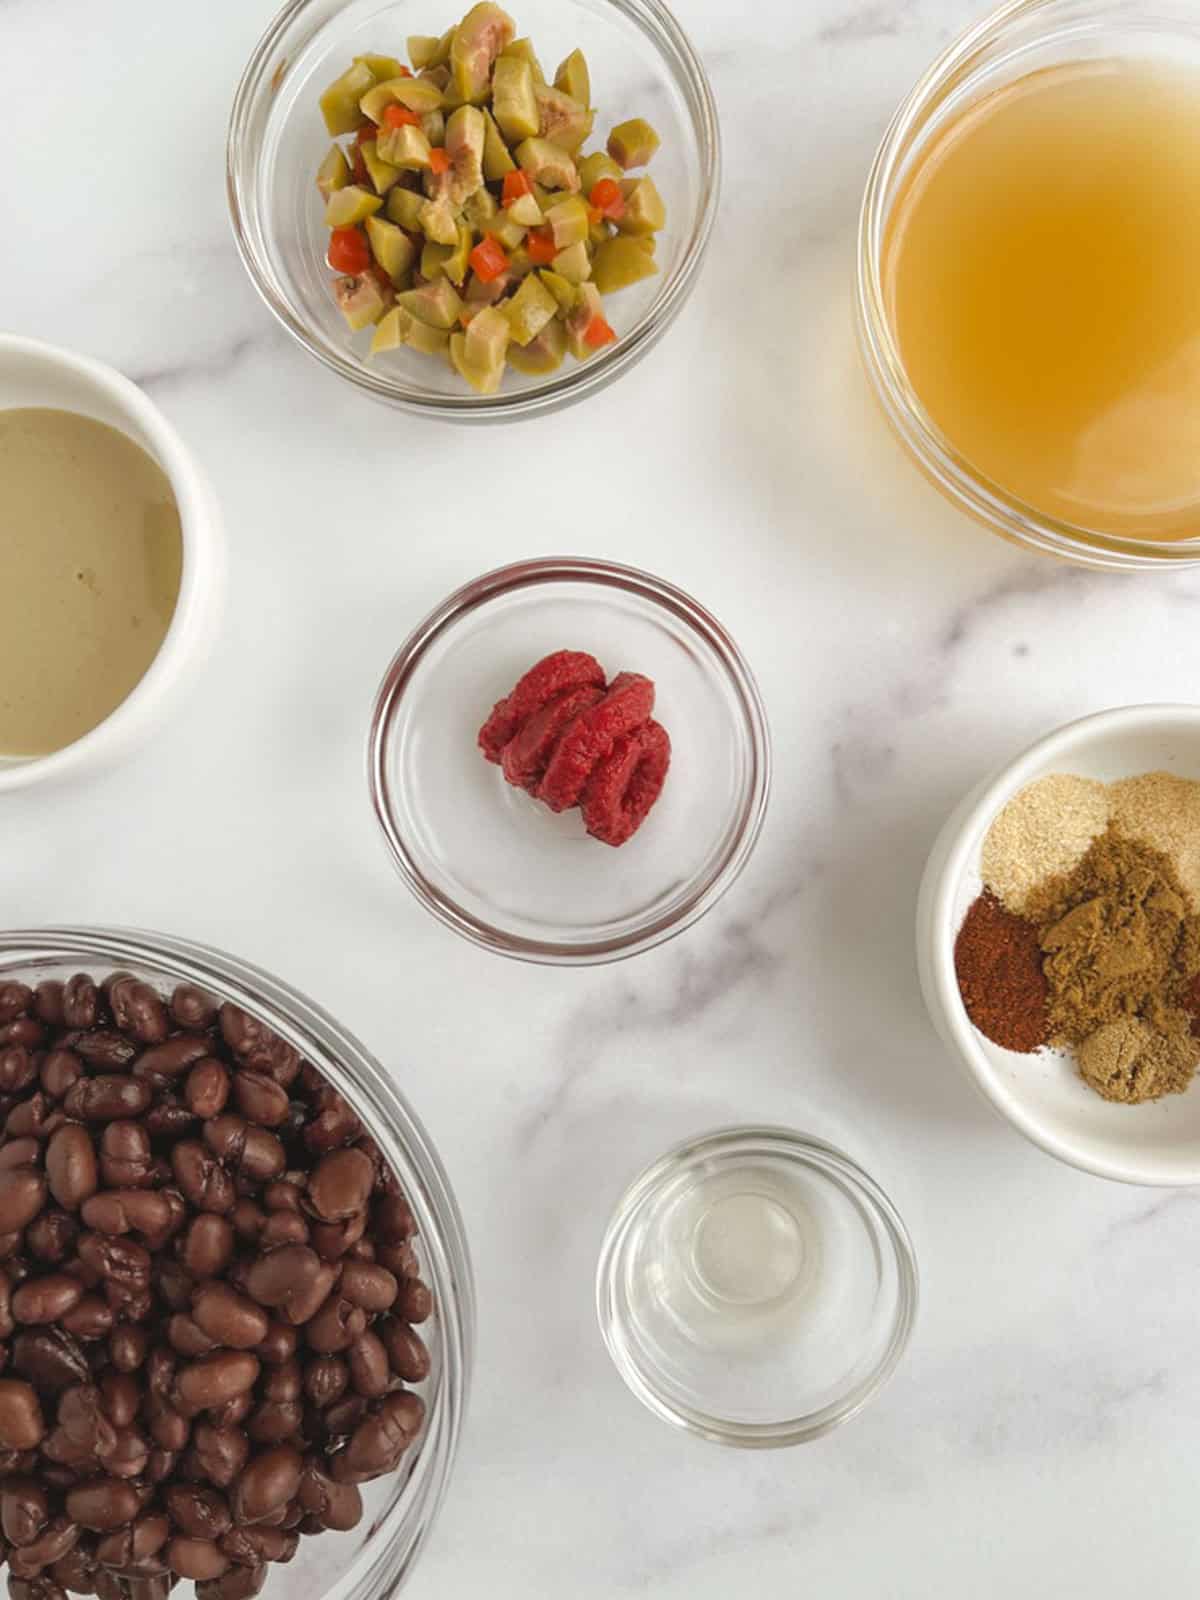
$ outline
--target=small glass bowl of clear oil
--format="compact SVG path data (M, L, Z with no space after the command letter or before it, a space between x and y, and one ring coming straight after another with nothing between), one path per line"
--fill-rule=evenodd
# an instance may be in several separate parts
M886 133L868 183L860 229L857 314L865 365L889 422L926 475L961 509L1016 542L1095 566L1131 569L1200 562L1200 134L1200 9L1193 0L1012 0L953 44L913 89Z
M662 1157L633 1183L620 1202L605 1237L596 1281L601 1331L618 1370L634 1394L658 1416L715 1442L760 1449L795 1444L822 1435L860 1410L893 1372L909 1340L919 1295L915 1255L901 1219L880 1187L848 1157L833 1147L785 1128L731 1128L690 1141Z

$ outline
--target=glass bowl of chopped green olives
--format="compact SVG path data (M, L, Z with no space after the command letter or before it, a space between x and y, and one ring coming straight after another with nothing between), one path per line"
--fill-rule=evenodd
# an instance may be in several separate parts
M682 308L702 263L720 195L720 141L712 92L695 50L661 0L531 0L510 12L487 0L465 12L418 0L290 0L258 44L236 93L228 141L228 189L236 243L253 282L277 320L322 364L372 397L409 411L450 419L501 420L558 409L610 384L656 343Z

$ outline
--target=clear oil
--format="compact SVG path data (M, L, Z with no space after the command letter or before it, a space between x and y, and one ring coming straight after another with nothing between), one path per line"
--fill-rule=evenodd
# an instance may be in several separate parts
M974 102L939 132L918 160L892 210L883 269L889 316L912 387L937 426L974 469L1043 514L1089 530L1149 541L1200 536L1200 71L1131 61L1102 61L1058 67L1031 74Z

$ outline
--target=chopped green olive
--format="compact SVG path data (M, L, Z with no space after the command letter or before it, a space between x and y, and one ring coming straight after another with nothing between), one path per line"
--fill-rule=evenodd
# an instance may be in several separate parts
M423 195L407 188L395 187L388 194L386 207L387 215L390 220L409 232L420 231L420 213L426 202Z
M426 241L422 248L418 269L421 277L428 281L432 281L444 275L444 269L454 251L452 246Z
M509 279L515 282L521 280L533 270L533 264L525 244L517 245L510 253L508 275Z
M614 293L658 272L658 267L652 256L642 249L638 240L624 236L617 236L596 249L593 267L595 283L602 294Z
M373 275L365 274L361 276L348 276L337 279L334 285L335 299L350 329L356 331L377 323L387 308L383 289Z
M528 61L512 56L501 56L497 62L493 76L493 116L505 139L513 143L538 135L540 127L540 112L534 90L533 73Z
M360 98L375 85L374 75L364 62L358 60L320 96L320 106L328 133L334 138L356 131L367 119L359 105Z
M406 345L424 354L448 358L450 334L447 330L437 329L413 316L404 336Z
M533 194L528 194L522 196L507 208L507 215L515 222L526 228L541 226L546 219Z
M471 365L485 369L503 363L511 335L509 320L497 307L486 307L472 318L466 332L466 358Z
M432 36L411 35L407 40L407 49L410 61L415 70L419 71L435 65L439 47L439 38Z
M325 216L326 225L332 229L356 225L382 208L382 199L357 185L349 185L332 193L327 204Z
M515 32L514 20L498 6L486 0L473 7L459 24L450 49L450 63L455 87L461 102L480 105L487 99L493 63L505 47L512 42Z
M464 206L464 215L469 223L480 231L484 231L486 224L499 215L499 205L489 190L481 187L476 193L469 197Z
M382 123L388 104L398 104L420 116L442 108L443 94L436 84L425 78L397 77L377 85L362 97L360 104L364 114L376 123Z
M653 179L647 175L636 179L623 181L621 186L625 204L624 214L616 222L620 232L631 235L653 234L664 227L666 219L665 206Z
M431 281L399 295L396 301L413 315L429 325L447 331L456 326L462 307L462 302L455 288L445 276L439 276Z
M450 337L446 331L434 328L415 317L402 306L397 305L383 317L377 326L370 350L371 355L384 353L406 345L424 354L446 356Z
M567 348L575 359L585 362L596 353L596 347L589 342L586 336L593 319L604 314L600 294L593 283L585 283L580 289L576 305L567 318L565 326Z
M345 187L350 181L351 171L341 147L335 143L320 164L317 175L317 186L319 191L327 201L335 191Z
M450 201L460 208L464 202L480 189L484 182L482 162L486 138L486 127L481 113L475 106L464 106L455 110L447 120L445 148L451 162Z
M452 25L440 38L434 56L428 64L429 68L449 67L452 49L457 32L457 25Z
M586 109L591 105L590 77L586 59L582 51L577 48L561 63L555 75L554 86Z
M516 170L516 165L490 111L486 107L483 111L485 126L485 143L483 161L484 178L490 182L501 182L506 174Z
M561 365L566 349L566 329L561 319L553 318L524 348L517 344L510 345L507 354L508 361L515 370L530 375L542 375L555 371Z
M539 276L556 301L559 308L565 312L572 311L577 299L577 288L559 273L549 268L540 271Z
M370 347L371 356L399 348L404 342L403 332L405 322L411 320L410 315L397 305L384 315L377 325Z
M526 229L511 219L508 213L502 212L487 224L486 232L492 237L507 251L511 251L521 244L526 234Z
M592 275L592 264L585 244L581 240L558 253L553 259L553 267L555 272L570 283L576 285L581 284Z
M558 301L540 280L536 273L525 277L513 298L502 308L508 319L511 338L517 345L526 346L558 313Z
M589 228L589 213L587 205L579 195L570 195L553 206L546 213L546 223L552 229L555 247L560 251L588 238Z
M579 172L582 190L589 195L597 182L606 177L619 182L624 178L623 169L606 153L597 151L585 156L579 164Z
M468 272L470 252L475 242L475 235L469 227L461 224L457 231L457 239L453 246L438 244L427 244L422 252L421 270L424 277L431 279L441 273L455 286L461 288Z
M399 287L410 273L415 257L415 247L404 231L394 224L373 215L366 220L366 230L374 258L388 275L395 286Z
M431 145L419 126L404 125L397 128L382 128L378 142L379 154L391 164L405 170L427 171L430 166Z
M470 277L463 297L466 307L479 307L486 304L493 304L501 300L511 287L507 273L485 282L472 273ZM468 314L465 309L459 316Z
M365 64L369 69L378 83L403 75L403 64L397 59L388 55L364 54L354 58L355 62Z
M542 138L528 138L516 147L515 154L518 164L536 182L551 190L577 191L580 187L578 171L570 154L556 144Z
M492 368L480 368L469 362L466 352L466 334L454 333L449 336L450 358L455 369L475 391L482 395L497 393L503 376L504 366L503 359Z
M539 131L542 139L574 155L591 132L594 124L594 113L559 89L540 84L534 86L541 121Z
M447 198L439 198L425 201L420 214L420 226L427 239L437 244L454 245L458 237L458 223L455 211Z
M659 135L648 122L641 118L634 118L613 127L607 142L608 154L624 169L646 165L660 146Z
M515 39L502 50L501 58L512 58L526 62L530 67L533 79L537 82L545 82L544 73L531 40L526 37Z
M422 114L420 125L422 131L432 147L445 144L446 128L446 118L444 112L439 110Z
M402 177L402 169L385 161L379 156L377 141L367 140L361 146L362 157L372 184L378 194L385 195Z

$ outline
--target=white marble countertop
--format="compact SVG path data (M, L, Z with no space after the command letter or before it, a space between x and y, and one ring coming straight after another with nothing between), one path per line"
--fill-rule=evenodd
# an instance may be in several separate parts
M624 511L602 501L580 508L575 551L641 563L713 603L755 666L772 716L778 776L768 823L752 865L718 909L680 941L619 967L564 974L492 959L435 925L394 879L368 813L361 756L369 703L383 667L409 626L457 583L510 557L553 551L552 529L531 518L519 547L470 515L398 529L354 517L344 482L487 469L500 503L524 467L523 433L415 423L347 393L286 341L246 283L226 225L222 149L228 100L273 0L211 0L200 10L148 0L0 0L4 325L103 357L142 381L206 462L229 521L232 584L224 634L207 678L154 748L88 788L11 796L0 816L0 916L6 925L101 921L171 929L261 962L321 1001L394 1067L438 1144L460 1196L477 1263L480 1315L477 1381L458 1469L439 1528L407 1592L415 1600L453 1597L694 1600L799 1592L857 1600L1190 1593L1200 1567L1192 1430L1200 1410L1196 1194L1136 1192L1072 1173L1026 1145L979 1102L932 1034L916 986L911 933L917 878L940 820L980 773L1059 721L1122 702L1188 697L1200 672L1200 575L1134 580L1075 571L1011 551L946 508L892 445L860 377L851 329L852 240L862 179L888 113L933 53L982 8L977 0L768 0L735 16L716 0L679 0L680 14L709 63L726 133L728 183L710 261L692 302L662 346L615 389L535 427L545 472L590 476L598 438L620 452ZM603 1224L624 1182L675 1139L736 1119L786 1122L838 1141L881 1179L910 1223L924 1272L923 1312L907 1361L874 1406L837 1434L797 1451L746 1456L680 1437L641 1410L611 1368L594 1323L592 1275ZM768 318L731 322L725 308L744 295L749 238ZM631 404L670 421L645 453L625 426Z

